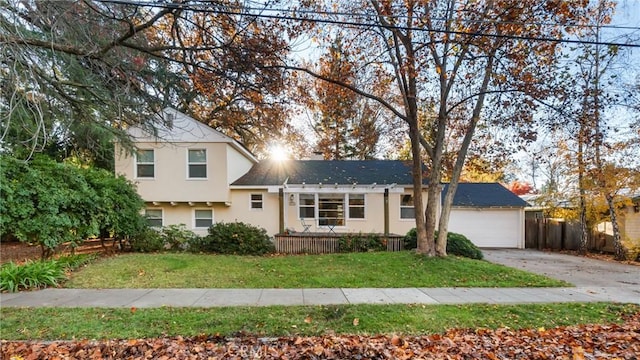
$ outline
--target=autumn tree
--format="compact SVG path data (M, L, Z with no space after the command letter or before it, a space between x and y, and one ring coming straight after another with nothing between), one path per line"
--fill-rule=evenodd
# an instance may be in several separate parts
M375 157L381 134L381 111L378 105L344 87L317 79L311 79L311 86L307 82L303 82L301 92L305 94L303 103L313 111L313 128L318 139L315 150L321 153L325 159L341 160L346 159L369 159ZM318 73L326 77L339 79L352 86L362 86L349 51L338 36L329 46L328 50L319 60L319 66ZM310 87L311 91L304 90Z
M3 148L16 156L27 158L35 152L46 151L84 156L96 159L110 158L113 137L126 144L126 127L135 124L153 127L153 115L168 104L193 114L201 120L259 149L267 134L277 135L285 131L282 107L283 72L262 67L286 54L287 46L275 23L262 23L239 3L227 2L134 3L85 0L73 1L25 1L10 0L0 2L0 51L2 139Z
M559 38L562 26L571 20L578 3L549 1L382 1L372 0L331 4L334 16L341 21L339 29L325 26L327 33L339 32L353 53L360 54L359 67L371 67L378 75L378 81L394 85L395 90L386 95L375 95L335 78L328 77L301 66L288 66L329 82L343 86L361 95L378 101L406 123L411 144L414 202L416 209L422 209L423 169L421 159L423 150L427 155L427 199L426 214L416 211L416 225L418 236L418 253L446 256L446 238L450 209L464 163L478 124L483 121L521 126L526 131L533 120L531 113L537 108L534 100L548 96L547 83L551 81L549 68L556 60L559 42L538 40L545 38ZM450 184L444 198L439 225L436 221L440 201L444 151L447 132L454 127L458 129L461 141L456 153ZM427 110L428 132L422 133L421 112ZM436 243L432 241L437 226L439 231ZM355 14L342 17L338 14Z
M602 42L603 34L613 15L616 5L614 1L598 0L589 3L579 14L580 26L567 30L584 42L572 48L568 55L572 61L567 63L559 77L563 82L564 104L560 123L552 123L553 127L565 130L567 138L572 140L575 145L575 156L577 167L578 208L582 232L580 244L580 252L586 252L590 230L600 219L602 211L593 209L599 198L606 204L613 229L616 258L620 259L624 257L619 226L617 219L617 200L621 182L611 179L624 173L627 166L618 164L620 156L632 142L623 138L629 135L622 134L614 123L621 120L612 118L611 111L617 107L626 107L628 98L619 91L619 74L621 73L620 52L625 50L616 45L607 45Z

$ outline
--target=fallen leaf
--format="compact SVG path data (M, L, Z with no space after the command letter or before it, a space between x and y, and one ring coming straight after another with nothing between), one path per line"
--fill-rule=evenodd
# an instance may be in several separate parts
M308 324L312 322L312 318L311 316L307 316L306 318L305 316L304 322Z
M354 318L353 320L353 324L354 326L358 326L359 324L359 318Z

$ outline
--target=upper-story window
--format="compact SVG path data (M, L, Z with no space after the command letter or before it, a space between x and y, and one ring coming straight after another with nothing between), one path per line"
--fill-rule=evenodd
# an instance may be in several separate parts
M154 178L155 174L154 149L145 149L143 150L138 150L136 153L136 178Z
M414 219L415 217L415 209L413 200L413 196L409 194L403 194L402 196L401 194L400 213L400 218L403 219Z
M263 210L263 198L262 194L251 194L251 209Z
M188 149L188 178L207 178L207 168L206 149Z

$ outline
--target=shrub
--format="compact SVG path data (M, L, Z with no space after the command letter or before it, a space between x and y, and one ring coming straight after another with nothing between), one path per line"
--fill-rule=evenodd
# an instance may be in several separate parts
M468 238L461 234L450 232L447 233L447 253L450 254L476 259L482 259L483 255L480 249L475 246ZM415 228L413 228L405 235L404 239L405 249L415 249L417 246L417 232ZM436 230L435 236L437 239L438 233Z
M173 250L177 251L184 250L190 246L190 244L197 243L199 236L192 231L187 229L185 224L181 224L177 225L170 225L162 228L161 233L164 248L169 250Z
M209 235L198 241L188 248L192 251L212 252L222 254L253 255L262 255L274 252L275 248L265 229L260 228L241 222L235 222L231 223L217 223L211 226L208 231Z
M468 238L461 234L449 232L447 236L447 253L465 257L479 260L483 259L483 255L480 249L473 244Z
M382 251L386 250L386 244L383 239L380 238L380 236L373 234L369 234L366 236L364 236L361 233L357 234L349 234L341 236L339 240L338 247L338 251L343 253L348 252L357 252L378 251Z
M164 249L164 241L162 235L159 231L149 227L148 226L145 230L134 236L130 238L129 242L133 251L140 252L153 252L160 251Z

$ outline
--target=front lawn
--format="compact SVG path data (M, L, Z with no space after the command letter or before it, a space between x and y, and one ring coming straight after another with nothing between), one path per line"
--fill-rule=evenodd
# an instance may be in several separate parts
M621 322L623 316L640 312L640 306L602 303L569 303L561 304L503 305L352 305L329 306L188 308L115 309L109 308L2 308L0 328L3 340L33 339L48 340L75 339L132 339L168 336L193 336L203 334L217 334L224 337L246 334L268 337L333 334L396 334L419 335L438 333L454 328L525 328L542 329L565 325Z
M164 253L160 254L127 254L102 259L74 273L65 286L71 288L335 288L339 287L350 288L455 287L545 287L572 286L567 283L488 262L456 257L440 258L426 258L411 252L370 252L341 254L258 257Z

